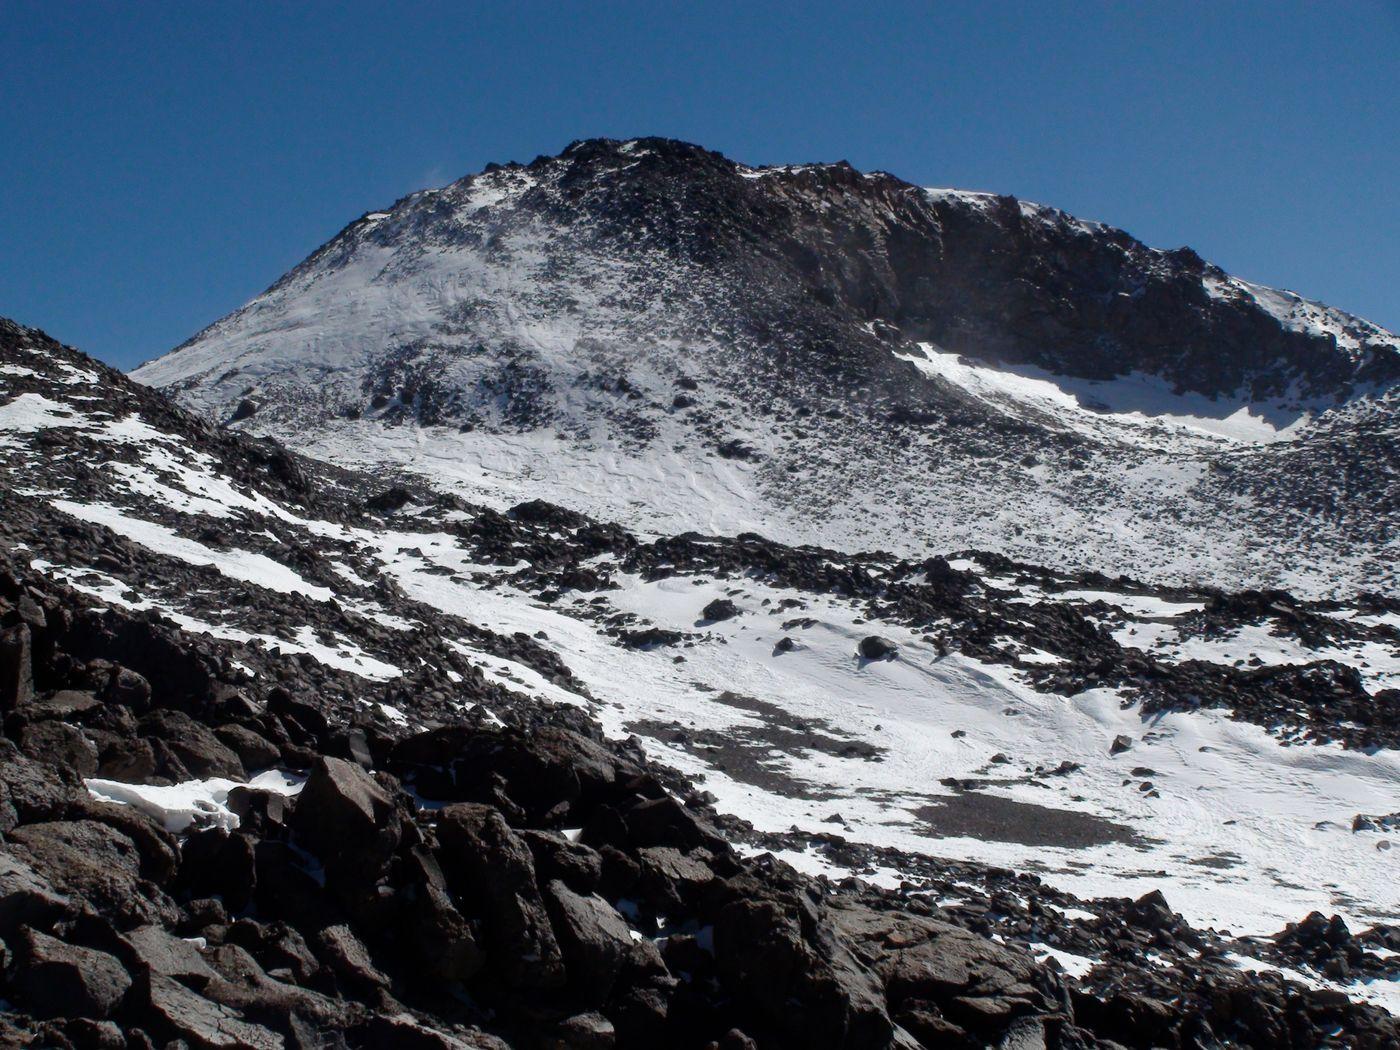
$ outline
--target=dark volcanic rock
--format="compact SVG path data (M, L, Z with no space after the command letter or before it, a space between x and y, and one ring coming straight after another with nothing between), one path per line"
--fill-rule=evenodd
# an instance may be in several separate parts
M123 943L136 963L153 974L171 978L197 991L201 990L217 979L218 975L204 960L195 944L189 940L175 936L159 927L148 925L128 931L122 935Z
M399 842L400 830L394 803L382 787L359 766L338 758L324 757L317 762L296 801L290 824L300 840L326 864L326 869L368 878L384 864Z
M32 823L16 829L9 837L12 847L59 892L88 901L130 922L169 922L174 919L174 906L164 893L141 877L142 856L131 838L107 825L90 820Z
M568 888L563 882L557 880L548 884L545 890L546 903L553 920L553 928L561 947L570 984L590 1001L600 1003L605 1000L632 949L630 929L624 919L607 901L596 895L581 895Z
M1393 1018L1343 995L1233 968L1230 952L1341 982L1395 979L1400 932L1313 914L1269 940L1243 941L1189 927L1160 894L1083 902L1030 875L848 842L838 813L819 835L761 832L715 812L701 785L647 758L638 740L608 740L591 714L596 703L557 654L559 639L499 632L413 601L357 542L308 534L280 515L172 513L156 499L135 508L102 473L108 460L137 464L142 447L99 443L78 425L36 434L22 468L73 499L116 504L212 548L258 551L344 599L329 603L267 589L161 555L26 493L33 480L5 487L0 527L0 881L1 1044L88 1048L614 1047L623 1050L776 1047L912 1050L913 1045L1101 1050L1116 1046L1390 1047L1399 1043ZM1330 644L1384 641L1386 629L1272 592L1215 598L1045 570L977 554L985 575L939 561L786 546L755 535L639 538L537 500L499 514L406 483L372 515L408 510L455 545L464 565L498 567L483 590L508 584L623 641L649 626L607 602L620 574L764 593L732 631L763 646L818 629L818 605L840 600L869 624L894 623L910 660L960 654L1009 667L1048 693L1119 687L1148 714L1185 702L1229 709L1280 732L1367 748L1400 738L1391 702L1340 663L1288 669L1169 663L1115 642L1120 617L1104 603L1025 602L1017 589L1116 589L1205 605L1182 629L1214 638L1253 617ZM383 528L363 507L394 480L340 473L187 416L154 394L35 334L0 321L5 384L61 396L34 375L66 363L88 375L108 417L136 415L220 466L238 490L347 529ZM720 689L711 698L744 721L719 733L678 722L666 729L717 766L798 793L806 786L763 765L806 750L843 761L880 761L882 749L761 698ZM201 819L175 836L137 807L95 801L81 779L93 765L102 776L149 785L276 767L308 777L299 796L235 786L226 800L238 826ZM1063 849L1137 839L1102 819L963 789L913 814L935 829L991 830ZM384 681L344 672L306 654L185 631L159 611L166 606L232 629L365 652L401 671ZM758 850L800 851L844 871L898 870L911 880L897 891L801 875ZM993 770L1047 792L1079 787L1072 761L1027 751ZM364 400L452 414L428 386L364 391ZM587 389L631 407L650 394L609 366ZM1031 944L1102 961L1076 979L1032 959ZM700 645L723 646L729 630L676 635L674 652L615 657L667 662ZM825 274L802 266L818 291L837 302L843 284L876 289L883 277ZM854 174L793 175L838 196L862 184ZM124 598L98 600L30 567L41 557L80 585ZM649 207L625 198L608 201L609 221L644 221ZM886 360L898 338L878 316L851 353L877 339ZM578 698L573 705L549 703L533 676ZM910 398L912 426L944 426ZM477 652L517 668L486 675ZM1021 659L1031 648L1056 656L1054 664ZM815 399L808 414L849 414ZM1377 595L1366 610L1395 611Z
M552 988L564 982L563 961L536 880L532 857L526 844L512 831L498 811L488 806L464 803L447 807L439 814L438 831L443 850L444 870L459 900L478 902L487 940L500 967L500 977L510 985L525 988Z
M29 701L33 694L32 652L30 630L28 624L20 623L0 631L0 711L9 711Z
M235 724L221 725L215 729L215 736L236 755L246 770L253 772L271 767L281 759L281 751L277 746L256 732L245 726Z
M141 1013L153 1031L167 1038L184 1040L189 1045L211 1050L283 1050L284 1040L274 1032L246 1021L239 1011L202 997L174 979L152 973L140 981L133 995L138 996L142 1005Z
M869 636L861 640L859 647L860 656L868 660L876 660L894 657L898 651L897 646L888 640L877 636Z
M223 777L235 780L245 780L247 775L239 756L221 741L215 733L183 712L163 708L146 715L140 723L140 732L162 742L193 778Z
M839 938L822 908L801 893L787 893L749 884L719 910L715 918L714 939L717 970L727 986L791 1044L822 1048L875 1048L888 1046L893 1030L880 983Z
M131 985L131 979L119 960L106 953L68 944L32 929L26 929L18 940L15 984L30 1009L43 1016L75 1016L101 1018L108 1016L123 999Z
M77 905L66 896L55 889L42 874L24 858L6 848L0 850L0 937L10 939L23 925L39 928L50 926L65 914L76 911Z
M740 611L732 600L725 598L717 598L706 605L702 611L702 620L714 622L731 619L739 615Z

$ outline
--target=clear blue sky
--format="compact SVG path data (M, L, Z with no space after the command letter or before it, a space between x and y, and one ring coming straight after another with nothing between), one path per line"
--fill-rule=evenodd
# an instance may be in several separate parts
M361 212L500 160L527 160L581 137L657 134L693 140L751 164L845 159L923 184L1004 191L1118 225L1158 247L1188 244L1238 275L1288 287L1400 329L1400 5L1397 0L1126 3L535 3L100 3L6 0L0 21L0 311L125 367L166 350L254 295Z

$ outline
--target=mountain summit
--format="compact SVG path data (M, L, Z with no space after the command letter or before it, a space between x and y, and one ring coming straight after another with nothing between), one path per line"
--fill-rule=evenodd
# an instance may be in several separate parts
M1185 248L1159 252L1116 229L1003 195L923 188L843 163L753 168L690 144L654 139L583 141L526 165L498 166L362 216L252 302L133 374L205 414L343 464L405 467L443 488L501 508L537 496L651 531L759 532L777 539L918 555L973 546L1081 567L1230 586L1285 585L1306 594L1395 587L1390 545L1400 507L1396 447L1400 338L1341 311L1232 277Z

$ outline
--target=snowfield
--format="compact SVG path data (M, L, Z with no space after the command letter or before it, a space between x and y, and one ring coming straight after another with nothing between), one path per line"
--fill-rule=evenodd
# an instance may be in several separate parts
M611 590L573 592L551 603L511 582L528 564L481 563L449 529L454 515L406 508L429 527L368 529L305 516L220 472L218 461L131 414L115 418L83 403L23 394L0 403L0 427L20 439L55 431L80 431L114 456L94 465L107 486L104 499L73 500L54 489L44 497L56 514L96 524L157 557L203 567L266 596L296 595L391 631L412 631L413 623L381 606L366 585L382 576L422 605L505 634L525 634L563 661L585 690L561 687L528 665L492 654L466 636L448 642L489 680L542 702L587 705L613 736L640 735L649 750L712 791L721 810L746 820L760 833L837 833L858 844L1027 870L1087 900L1162 890L1192 924L1263 935L1316 908L1362 924L1392 918L1400 906L1393 855L1382 838L1350 830L1356 813L1391 813L1400 794L1400 753L1295 745L1222 711L1179 711L1148 717L1112 689L1065 696L1038 691L1020 669L939 650L926 628L867 622L862 605L832 596L800 594L753 579L681 574L654 581L615 571ZM1216 639L1181 633L1204 602L1105 587L1053 590L1021 584L1017 600L1113 610L1112 630L1120 642L1177 660L1284 664L1331 658L1358 669L1372 689L1393 686L1400 674L1400 643L1376 641L1310 648L1258 625ZM248 621L220 623L171 594L149 595L105 572L33 558L32 565L106 603L155 610L189 630L292 653L380 682L404 672L352 637L329 638L308 623L273 634ZM689 637L681 648L626 648L603 628L615 613ZM174 819L219 803L223 784L158 797L127 791L132 804L166 807ZM274 552L327 546L335 551L324 580L313 582ZM1019 586L971 556L950 563L996 589ZM874 633L899 647L894 660L864 660L856 647ZM741 610L732 620L706 622L700 610L726 596ZM211 520L235 530L217 546L192 538ZM1056 655L1029 647L1018 656L1025 667L1055 666ZM809 869L844 874L816 855L790 857ZM897 885L901 873L876 865L860 873ZM1389 619L1342 608L1335 619L1388 623ZM247 549L257 535L276 540L264 550ZM1129 751L1111 753L1119 735L1133 739ZM24 451L6 453L23 477ZM1063 776L1050 772L1068 761L1079 767ZM124 789L94 784L110 798Z
M1237 443L1266 444L1295 437L1312 417L1332 406L1320 403L1306 410L1294 405L1260 403L1240 394L1227 399L1176 391L1160 377L1137 373L1113 380L1086 380L1050 373L1029 365L993 367L928 344L920 344L921 356L902 356L926 374L947 381L992 404L1044 414L1049 424L1107 441L1118 440L1128 444L1153 444L1186 452L1199 449L1204 439L1215 438Z
M604 702L598 714L612 733L640 732L653 752L700 780L725 809L768 831L832 831L878 846L984 861L1034 873L1081 896L1135 896L1160 887L1191 922L1241 933L1270 933L1310 909L1333 910L1361 922L1384 920L1400 903L1394 887L1394 860L1369 837L1352 835L1350 818L1359 812L1388 811L1400 790L1400 753L1365 755L1335 747L1285 747L1263 730L1210 711L1148 719L1110 693L1088 693L1066 699L1035 692L1005 668L932 651L917 635L880 625L901 647L897 661L862 661L856 645L872 628L842 603L812 603L799 614L818 620L810 629L783 631L785 614L769 610L786 595L746 581L740 618L704 627L705 636L677 665L666 651L627 654L601 644L589 625L501 585L482 590L431 572L434 561L394 559L385 566L410 594L439 608L527 633L538 632ZM694 631L702 607L734 586L675 577L652 585L634 580L607 602L664 627ZM991 776L989 795L1011 801L1005 827L942 835L918 811L955 796L940 781ZM855 742L879 752L876 760L766 745L762 737L775 722L829 727L834 751ZM739 777L671 742L671 725L686 733L757 739L742 748ZM1052 768L1067 759L1084 765L1071 779L1024 778L1027 769ZM1141 741L1129 753L1110 755L1110 743L1122 733ZM773 647L787 634L798 639L793 651L776 655ZM1154 783L1161 797L1146 798L1139 785ZM1040 825L1067 822L1063 835ZM1000 753L1011 757L1009 766L991 763Z

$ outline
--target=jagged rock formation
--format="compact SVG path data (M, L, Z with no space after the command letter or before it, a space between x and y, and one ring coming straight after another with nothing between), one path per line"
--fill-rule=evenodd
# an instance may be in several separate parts
M362 217L247 306L135 373L207 415L337 462L404 466L443 489L506 506L535 496L658 531L758 531L775 539L915 554L974 546L1033 561L1222 587L1284 586L1311 594L1393 589L1400 339L1351 315L1233 278L1186 250L1155 251L1119 231L1008 197L922 188L842 164L752 169L692 145L646 139L577 142L557 157L491 169Z

